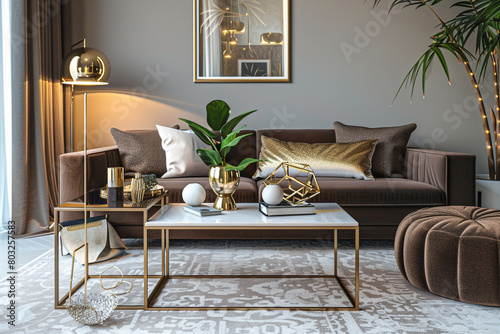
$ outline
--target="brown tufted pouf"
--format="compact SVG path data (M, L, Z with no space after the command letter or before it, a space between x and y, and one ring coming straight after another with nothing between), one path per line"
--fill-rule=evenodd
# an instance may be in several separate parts
M500 306L500 211L476 207L458 206L424 208L410 214L403 219L398 228L395 241L395 254L397 263L401 272L408 281L415 286L441 296L470 303L494 306Z

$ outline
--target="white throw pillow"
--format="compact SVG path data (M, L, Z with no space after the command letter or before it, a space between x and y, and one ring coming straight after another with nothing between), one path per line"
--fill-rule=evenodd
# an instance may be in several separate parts
M195 151L199 148L210 148L206 145L196 136L192 130L177 130L172 128L156 125L159 134L162 140L162 148L164 149L166 156L166 168L167 172L161 178L185 177L192 176L207 176L209 168L201 159Z

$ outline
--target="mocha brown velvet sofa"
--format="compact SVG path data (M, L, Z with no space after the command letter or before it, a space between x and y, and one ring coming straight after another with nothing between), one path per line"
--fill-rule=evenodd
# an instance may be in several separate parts
M394 238L396 230L401 220L409 213L425 207L456 205L475 205L475 155L413 148L407 148L405 156L400 158L404 169L402 177L392 178L375 178L375 180L362 180L350 178L326 177L317 177L321 192L311 202L337 202L360 224L360 237L365 238ZM335 131L331 129L267 129L255 131L247 130L242 133L249 133L228 156L228 163L240 161L245 157L259 157L262 135L280 140L310 143L335 143ZM329 237L328 232L311 230L304 231L228 231L175 231L172 238L317 238ZM60 202L63 203L83 195L83 151L60 155ZM118 148L113 146L88 151L88 189L96 189L106 185L106 167L123 166ZM188 177L163 179L158 175L159 184L169 190L169 203L182 202L181 194L183 187L189 183L201 183L207 190L207 202L213 202L215 196L209 186L207 176ZM251 179L257 167L254 163L241 173L241 182L234 196L237 203L261 201L260 196L264 181ZM142 223L141 216L130 213L111 213L110 221L122 238L137 238L142 236ZM60 219L64 220L78 218L76 213L64 213Z

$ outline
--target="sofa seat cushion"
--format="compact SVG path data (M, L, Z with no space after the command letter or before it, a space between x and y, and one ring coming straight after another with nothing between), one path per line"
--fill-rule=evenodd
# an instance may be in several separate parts
M208 177L185 177L179 178L158 179L159 184L169 191L169 203L183 203L182 196L182 191L185 186L190 183L199 183L205 188L207 195L206 202L214 202L216 197L208 182ZM255 182L251 178L241 177L239 187L233 195L236 203L245 203L257 202L257 187Z
M310 202L334 202L344 205L385 205L389 206L396 205L426 206L445 205L445 193L436 187L428 184L407 179L393 178L378 178L372 181L331 177L317 177L319 187L321 191L319 195L312 198ZM258 181L259 195L263 188L263 181Z

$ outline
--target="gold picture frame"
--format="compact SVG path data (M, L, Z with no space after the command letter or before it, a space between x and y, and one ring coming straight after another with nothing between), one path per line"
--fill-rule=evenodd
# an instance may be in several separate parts
M290 82L290 0L194 0L194 66L194 82ZM269 68L266 76L247 76L241 75L241 59L247 62L254 61L261 64L264 60L269 60Z

